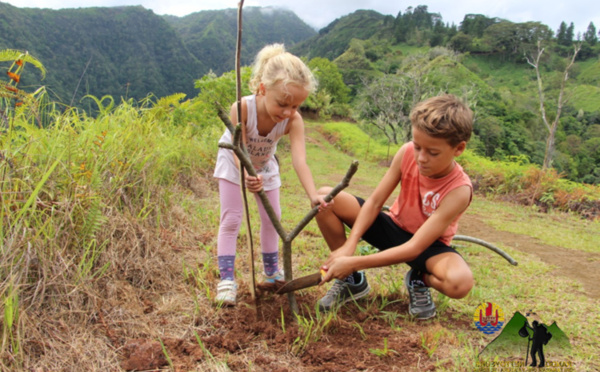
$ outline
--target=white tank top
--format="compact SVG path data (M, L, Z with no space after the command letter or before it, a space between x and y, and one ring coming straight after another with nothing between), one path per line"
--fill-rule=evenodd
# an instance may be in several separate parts
M262 136L258 133L257 124L256 96L253 95L242 98L246 101L247 113L246 132L247 140L247 150L254 168L258 174L262 175L263 179L263 187L265 191L276 189L281 186L281 182L279 174L279 166L274 156L277 149L277 144L280 138L284 135L289 119L277 123L270 132L266 136ZM222 178L239 185L240 183L239 171L234 159L233 151L228 149L219 148L217 156L217 160L213 176L217 178ZM227 128L218 142L232 143L232 135Z

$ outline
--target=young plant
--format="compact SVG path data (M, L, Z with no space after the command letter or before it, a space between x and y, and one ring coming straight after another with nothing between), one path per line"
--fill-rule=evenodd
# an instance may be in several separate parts
M399 331L403 328L395 323L398 318L403 318L403 316L396 311L381 311L381 313L380 317L384 320L389 324L391 329L395 331Z
M352 325L353 327L358 329L362 339L365 340L367 339L367 336L363 328L359 323L355 322L353 322Z
M159 343L160 341L162 351L169 365L172 370L174 369L174 367L173 363L163 342L161 338L159 338Z
M398 352L388 347L388 341L387 337L385 338L384 339L384 345L383 349L369 349L370 352L375 355L379 357L386 357L390 355L392 353L398 354Z
M448 332L443 328L435 327L420 333L421 339L421 345L430 358L434 354L441 342L442 336Z
M285 323L285 318L284 314L283 307L281 307L280 310L281 326L283 334L287 333L286 332Z
M295 355L300 355L304 351L311 340L315 340L315 322L313 318L306 318L297 314L296 317L298 325L298 331L299 335L294 341L292 348L292 353Z

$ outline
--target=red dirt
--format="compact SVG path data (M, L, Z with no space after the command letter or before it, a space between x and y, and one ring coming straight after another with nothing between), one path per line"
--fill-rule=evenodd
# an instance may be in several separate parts
M403 294L386 295L385 301L392 302L380 310L384 298L371 295L368 301L360 301L361 309L351 303L340 310L337 316L312 338L305 342L304 328L294 321L287 297L266 293L259 294L258 308L250 296L247 285L241 285L236 307L217 310L208 327L199 325L196 331L201 343L193 336L182 339L167 339L160 341L149 339L131 339L121 347L122 369L130 371L167 369L170 363L174 371L215 370L216 361L226 361L228 367L217 370L252 371L434 371L439 365L450 369L455 365L451 355L458 331L467 333L474 332L471 319L455 316L451 309L446 309L433 320L418 322L406 318L408 302ZM556 273L582 282L590 297L600 298L600 290L593 285L600 280L600 254L587 253L541 244L534 238L495 230L482 222L477 216L464 215L461 225L461 234L476 236L492 243L504 245L538 255L543 261L556 267ZM305 320L316 319L314 305L321 293L315 289L296 292L296 298ZM428 350L435 350L435 357L428 356ZM396 315L386 319L384 311ZM577 274L583 271L589 274L585 277ZM163 346L166 351L170 361L165 356ZM387 352L384 346L387 339Z
M176 371L196 370L198 363L211 358L228 361L227 366L233 371L248 371L248 364L235 357L250 352L255 356L252 362L257 371L392 371L426 371L435 369L435 360L429 358L423 344L435 343L428 335L427 329L469 329L470 323L468 319L454 320L450 311L445 314L443 323L436 320L415 323L400 316L392 322L397 327L402 327L400 332L392 330L390 322L382 318L378 307L381 303L380 297L359 304L369 307L363 312L353 304L341 309L337 317L328 324L317 341L313 339L303 345L304 333L293 320L286 296L263 294L258 315L248 291L242 292L237 307L221 309L217 320L206 334L199 332L199 336L205 348L205 353L195 338L183 340L162 340ZM130 340L123 348L122 368L126 370L151 370L168 366L160 342L151 340ZM301 308L312 307L317 299L312 292L298 292L296 298ZM407 314L407 302L402 300L385 307L385 311ZM284 315L285 327L281 325L281 307ZM384 339L387 339L387 354L384 350ZM294 356L294 364L290 363L290 353ZM313 310L306 317L316 317ZM266 350L259 356L257 348ZM431 348L438 346L430 344Z

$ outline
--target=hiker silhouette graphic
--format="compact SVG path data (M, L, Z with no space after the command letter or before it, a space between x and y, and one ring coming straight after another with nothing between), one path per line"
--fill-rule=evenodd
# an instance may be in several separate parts
M526 358L525 365L528 361L528 354L530 354L532 359L531 367L536 367L543 368L545 365L545 358L543 350L543 346L548 344L548 341L552 338L552 334L548 330L547 326L534 320L530 326L529 323L526 319L523 325L519 331L519 335L522 337L528 337L528 350L526 354ZM530 353L529 350L529 343L532 342ZM536 354L539 358L539 364L537 363ZM529 330L532 330L532 335L530 336Z

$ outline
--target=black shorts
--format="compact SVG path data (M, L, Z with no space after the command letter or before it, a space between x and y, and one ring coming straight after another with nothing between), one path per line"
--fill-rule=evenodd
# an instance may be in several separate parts
M399 227L387 213L380 212L373 223L363 235L361 238L379 250L383 250L403 244L410 240L414 234L405 231ZM437 255L448 252L459 254L455 249L437 240L423 252L414 260L406 263L412 268L419 272L427 272L425 263L430 258ZM362 198L355 196L361 207L366 202Z

